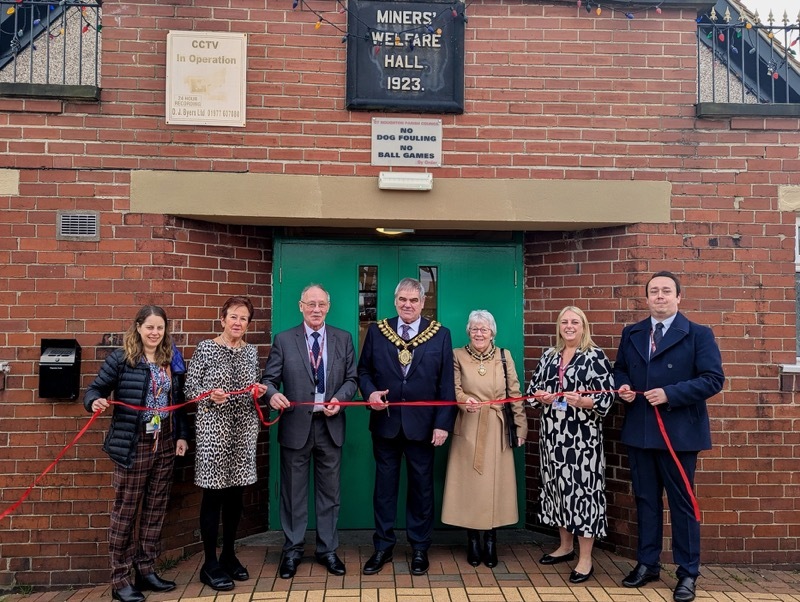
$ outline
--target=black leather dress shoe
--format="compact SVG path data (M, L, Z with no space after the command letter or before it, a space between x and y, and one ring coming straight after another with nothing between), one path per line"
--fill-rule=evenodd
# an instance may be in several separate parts
M429 564L427 552L423 550L414 550L412 555L411 568L412 575L419 576L423 575L428 572Z
M210 567L202 566L200 573L200 578L201 582L217 591L228 591L234 588L234 584L229 575L218 564Z
M540 558L539 563L543 565L552 565L560 563L574 560L575 556L574 550L566 554L558 556L553 556L549 554L545 554Z
M642 586L649 582L658 580L660 576L660 571L658 568L652 569L647 566L640 563L622 580L622 585L631 588L637 588Z
M588 573L584 574L580 573L575 570L572 570L569 578L569 582L575 584L583 583L589 579L593 575L594 571L594 567L592 565Z
M297 569L301 562L302 558L300 556L284 554L279 565L279 576L283 579L291 579L296 573Z
M128 585L118 590L112 589L112 598L121 602L142 602L145 600L145 596L137 589L131 585Z
M673 600L676 602L692 602L695 598L695 587L696 579L692 577L681 577L678 581L673 593Z
M175 582L162 579L154 572L146 575L142 575L137 571L135 571L135 588L141 591L146 591L165 592L173 590L176 586Z
M363 568L363 574L368 575L377 574L383 567L387 563L391 561L393 557L391 548L386 550L376 550L370 558L368 559Z
M220 567L233 579L239 581L245 581L249 579L249 574L247 570L235 556L228 558L220 558Z
M330 574L338 576L342 576L346 574L346 568L344 564L334 551L329 553L316 555L316 559L318 563L326 567Z

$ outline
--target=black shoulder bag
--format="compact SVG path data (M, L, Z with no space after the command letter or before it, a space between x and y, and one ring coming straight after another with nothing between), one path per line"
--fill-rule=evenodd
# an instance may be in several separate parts
M504 418L507 426L506 431L509 447L514 448L518 447L517 427L514 420L514 413L510 402L505 402L503 405ZM505 383L506 399L509 399L508 371L504 348L500 348L500 353L505 379Z

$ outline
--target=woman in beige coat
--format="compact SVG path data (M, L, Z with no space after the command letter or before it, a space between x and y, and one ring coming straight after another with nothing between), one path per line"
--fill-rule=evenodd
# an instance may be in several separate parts
M513 451L510 446L503 404L481 403L520 396L520 388L514 362L507 350L498 349L494 344L497 329L494 317L486 309L470 312L467 328L470 341L465 347L454 349L455 388L459 411L456 419L448 461L441 522L466 528L468 537L467 561L473 566L478 566L482 560L489 568L497 566L496 527L516 523L518 519L517 493ZM527 435L527 423L523 402L519 401L510 405L516 430L515 444L523 445ZM484 545L481 551L480 531L484 531Z

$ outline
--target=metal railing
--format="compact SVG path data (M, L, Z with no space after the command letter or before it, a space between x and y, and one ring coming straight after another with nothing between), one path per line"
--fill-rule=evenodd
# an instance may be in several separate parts
M795 58L800 38L800 16L796 23L791 23L785 12L781 24L776 24L771 11L766 24L761 23L757 12L751 22L743 13L733 19L728 6L721 18L713 7L707 16L698 18L697 32L698 56L698 103L789 104L800 103L800 65Z
M65 88L90 87L99 90L100 81L101 19L102 0L58 0L49 2L44 0L0 0L0 94L15 95L13 91L26 91L27 96L55 96L60 86L62 94Z

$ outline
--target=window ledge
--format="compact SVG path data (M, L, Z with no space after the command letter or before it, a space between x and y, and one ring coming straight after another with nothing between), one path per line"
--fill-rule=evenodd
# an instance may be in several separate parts
M32 98L66 100L77 101L99 101L101 89L97 86L87 85L38 84L26 83L0 83L0 97Z
M701 102L696 104L696 116L700 118L721 118L744 117L800 117L800 104L796 103L788 104L787 103L779 104L734 103Z
M783 364L779 366L780 374L780 390L783 392L800 392L800 357L797 364Z

